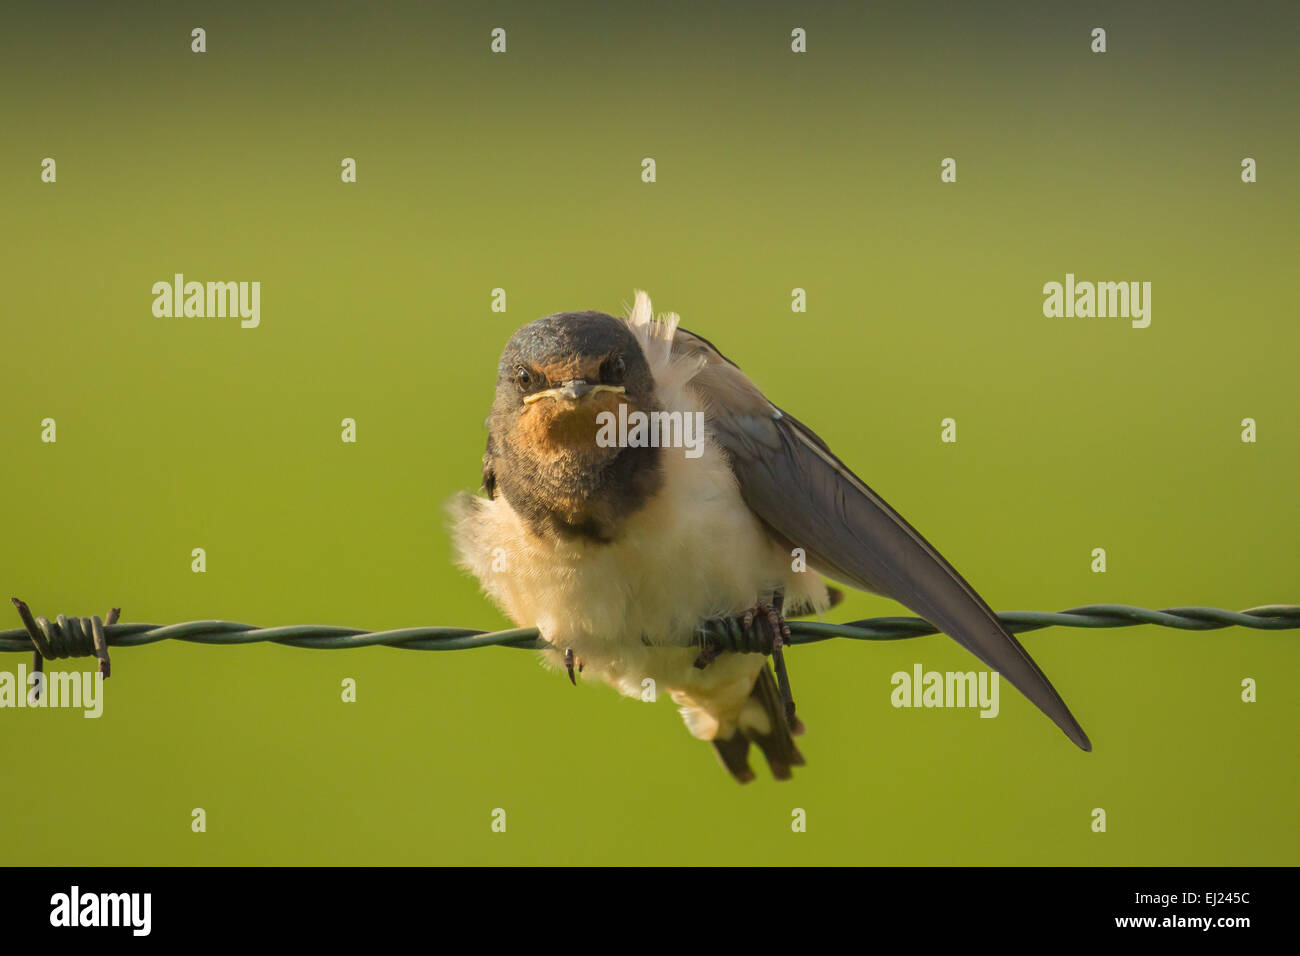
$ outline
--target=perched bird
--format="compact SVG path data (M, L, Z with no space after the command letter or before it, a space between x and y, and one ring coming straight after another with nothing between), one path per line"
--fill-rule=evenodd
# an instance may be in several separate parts
M803 732L785 679L781 647L789 633L783 615L825 611L833 596L821 576L897 600L946 633L1017 688L1085 751L1090 741L1040 669L972 588L926 540L839 460L809 428L776 406L708 341L679 327L676 314L655 318L647 294L638 291L629 319L592 311L549 314L516 331L501 356L483 466L485 497L463 493L452 503L452 534L460 560L517 626L538 628L550 647L542 652L556 668L597 677L629 696L647 699L667 691L678 704L692 735L712 742L722 763L741 783L754 778L747 759L751 743L759 746L777 779L805 762L791 736ZM735 621L734 630L751 637L747 654L698 637L701 623ZM807 572L791 556L798 547L806 557ZM770 653L779 669L775 678L764 652Z

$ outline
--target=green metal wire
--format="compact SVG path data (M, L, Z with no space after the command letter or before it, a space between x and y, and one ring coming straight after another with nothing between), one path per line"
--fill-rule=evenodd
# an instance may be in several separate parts
M207 619L164 626L144 623L103 624L102 629L109 647L134 647L171 639L210 645L237 645L270 642L299 648L342 649L380 645L410 650L445 651L494 646L534 649L548 647L533 627L488 632L466 628L434 626L381 631L326 625L298 625L264 628L256 625ZM1205 607L1181 607L1158 610L1109 604L1078 607L1058 612L1008 611L997 616L1011 632L1026 632L1054 626L1093 628L1115 628L1148 624L1184 630L1204 631L1236 626L1258 629L1300 629L1300 605L1268 605L1237 612ZM790 620L791 644L808 644L835 638L876 641L908 639L937 633L937 629L922 619L911 617L880 617L839 624ZM35 619L49 647L59 650L55 656L88 656L95 652L89 637L92 631L85 618ZM33 651L33 639L26 627L0 631L0 652Z

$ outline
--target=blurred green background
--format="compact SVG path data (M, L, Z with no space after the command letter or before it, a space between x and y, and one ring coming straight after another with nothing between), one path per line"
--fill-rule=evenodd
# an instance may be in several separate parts
M0 209L5 220L0 583L42 614L94 614L120 604L125 621L504 626L505 621L452 562L443 505L459 489L476 489L496 359L513 328L553 310L622 310L637 287L716 343L927 535L996 609L1056 609L1093 602L1228 607L1299 601L1296 239L1299 86L1295 4L1028 4L500 4L478 6L7 4L0 16ZM530 652L502 649L442 654L166 644L117 651L102 720L67 711L0 710L2 864L866 863L1300 864L1296 817L1300 652L1295 632L1177 632L1146 627L1108 632L1053 629L1024 638L1095 743L1085 755L1005 683L998 720L967 710L894 710L888 702L894 670L976 668L974 659L944 636L875 646L831 641L789 654L809 765L791 783L736 786L664 701L651 707L541 669ZM181 271L192 280L260 280L262 324L152 317L150 286ZM1041 287L1070 271L1082 279L1152 281L1153 323L1043 317ZM835 619L903 613L887 600L852 594ZM958 444L939 443L940 419L957 419ZM508 53L489 53L489 30L508 30ZM1108 29L1108 53L1089 51L1092 27ZM957 159L958 183L939 182L941 158ZM1239 181L1244 156L1259 161L1258 184ZM358 444L340 443L342 418L358 420ZM340 183L341 158L357 159L358 183ZM1240 702L1241 678L1259 681L1258 703ZM58 444L39 442L44 417L58 420ZM792 288L808 290L808 313L791 314ZM43 157L57 159L57 184L39 182ZM789 52L795 26L808 30L808 53ZM1240 442L1245 416L1258 420L1258 444ZM1107 548L1108 572L1091 573L1092 548ZM191 808L207 810L207 833L190 832ZM344 677L358 681L358 703L339 701ZM1091 808L1107 810L1108 833L1091 832ZM194 26L207 29L207 53L189 51ZM207 549L207 573L190 572L192 548ZM507 313L489 311L494 287L507 289ZM645 156L657 159L658 182L640 182ZM807 833L790 832L794 807L807 810ZM507 833L489 829L496 807L508 811Z

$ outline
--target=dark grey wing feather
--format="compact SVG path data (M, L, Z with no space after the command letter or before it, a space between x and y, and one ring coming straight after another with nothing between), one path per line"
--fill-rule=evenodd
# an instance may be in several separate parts
M838 581L895 599L943 631L1004 677L1061 728L1081 749L1092 750L1089 740L1045 675L982 599L951 565L907 522L838 459L810 429L769 402L744 374L703 338L679 329L673 345L674 354L695 354L705 364L690 382L707 404L709 420L717 439L728 452L744 501L784 541L805 550L809 566Z

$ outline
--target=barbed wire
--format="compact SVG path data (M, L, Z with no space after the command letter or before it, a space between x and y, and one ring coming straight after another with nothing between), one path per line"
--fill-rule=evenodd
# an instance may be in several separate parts
M311 649L344 649L379 645L409 650L450 651L492 646L537 649L549 647L535 627L488 631L459 627L429 626L377 631L330 625L294 625L270 627L220 620L201 620L168 625L141 623L116 623L118 609L111 610L105 619L58 616L53 620L32 616L25 603L13 598L25 627L0 631L0 652L34 651L41 658L97 656L107 677L107 647L138 647L167 640L223 646L268 643ZM1238 612L1206 607L1179 607L1156 610L1113 604L1079 606L1058 612L1008 611L996 615L1009 631L1020 633L1056 626L1084 628L1117 628L1148 624L1181 630L1204 631L1236 626L1267 630L1300 629L1300 605L1265 605ZM876 641L909 639L939 633L929 622L917 617L878 617L840 624L798 620L789 620L790 644L809 644L837 638ZM712 637L723 642L725 651L757 650L722 622L704 622L691 644L700 644Z

